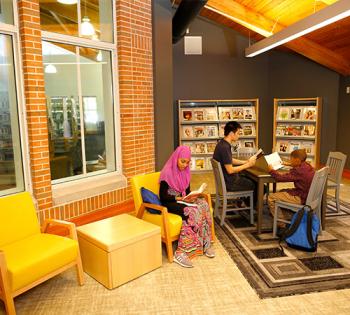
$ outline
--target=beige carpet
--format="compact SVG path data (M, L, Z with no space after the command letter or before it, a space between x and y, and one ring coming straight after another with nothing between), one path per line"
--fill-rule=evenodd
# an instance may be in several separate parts
M75 281L75 273L71 270L56 277L20 296L14 299L18 315L62 314L66 315L71 314L255 314L341 314L350 314L350 290L343 290L261 300L242 275L234 264L232 260L220 244L216 242L217 257L213 259L205 257L199 257L194 261L195 267L191 269L185 269L175 264L169 264L163 255L163 267L113 290L108 290L91 278L86 275L86 284L80 288ZM0 315L5 313L0 303Z

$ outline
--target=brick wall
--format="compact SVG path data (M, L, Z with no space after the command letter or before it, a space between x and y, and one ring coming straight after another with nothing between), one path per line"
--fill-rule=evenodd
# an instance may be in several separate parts
M153 92L152 46L151 0L117 0L117 48L119 69L114 69L114 78L119 80L122 158L123 166L123 174L129 178L136 174L154 171L154 123ZM53 206L49 156L47 121L42 56L40 23L39 0L18 0L20 28L21 48L24 78L24 86L28 127L30 159L33 187L33 192L38 204L38 214L40 219L49 218L68 219L111 206L120 206L131 201L131 192L129 187L66 204Z

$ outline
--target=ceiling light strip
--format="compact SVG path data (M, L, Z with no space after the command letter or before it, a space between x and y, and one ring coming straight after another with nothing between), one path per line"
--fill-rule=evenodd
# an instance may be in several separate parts
M339 0L339 1L295 23L278 32L271 36L264 39L245 49L245 53L246 57L253 57L264 52L290 41L318 29L337 21L350 16L350 0Z

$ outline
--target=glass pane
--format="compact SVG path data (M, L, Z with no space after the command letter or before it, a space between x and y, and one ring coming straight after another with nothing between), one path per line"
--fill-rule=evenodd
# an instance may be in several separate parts
M86 165L87 172L92 172L104 169L111 171L115 171L115 160L114 121L111 68L111 56L110 52L88 48L80 48L80 57L81 73L82 83L81 81L83 103L84 119L85 143Z
M78 175L83 173L82 160L80 116L77 77L77 62L76 47L70 45L47 42L43 42L43 54L45 81L45 89L47 101L48 120L48 124L50 144L50 158L51 176L53 180Z
M76 0L40 0L41 26L42 30L86 38L108 42L113 42L113 9L111 0L81 0L80 2ZM81 19L80 24L80 33L79 35L78 18L78 10L80 10Z
M78 6L77 1L71 0L40 0L40 9L41 29L45 31L53 32L68 35L74 36L78 36Z
M14 24L13 9L13 1L11 0L3 0L5 1L0 1L0 22L8 24Z
M0 35L0 195L22 191L24 190L24 184L22 160L17 104L15 76L13 54L13 50L11 38L9 35Z

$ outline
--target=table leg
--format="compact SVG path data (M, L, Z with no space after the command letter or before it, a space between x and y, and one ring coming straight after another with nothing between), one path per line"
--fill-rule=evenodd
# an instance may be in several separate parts
M277 184L275 181L273 184L273 191L275 194L276 190Z
M322 230L325 230L326 226L326 216L327 198L327 183L324 188L322 196L321 209L321 220Z
M263 205L264 189L264 185L263 181L259 179L258 182L258 187L257 206L257 212L258 216L257 221L257 234L260 234L261 232L262 225L263 211Z

